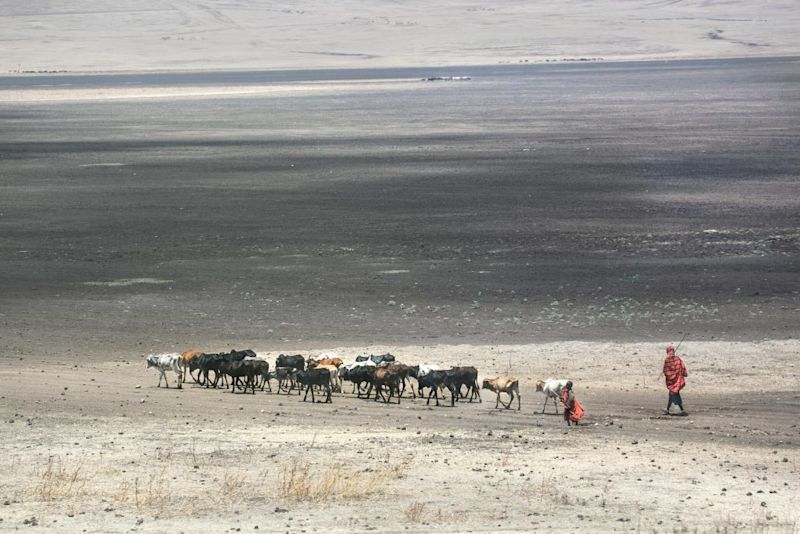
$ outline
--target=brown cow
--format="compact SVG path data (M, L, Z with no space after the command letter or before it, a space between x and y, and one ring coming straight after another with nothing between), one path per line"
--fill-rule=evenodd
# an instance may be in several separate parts
M183 371L183 381L185 381L185 377L188 373L192 377L195 382L197 382L196 378L190 374L189 369L189 365L191 361L203 355L204 353L200 351L186 351L181 353L181 364Z
M338 369L344 363L342 359L337 357L333 358L322 358L317 360L310 358L307 361L307 368L314 368L321 365L332 365Z
M519 381L516 377L510 376L501 376L496 378L483 380L483 389L487 389L497 393L496 410L501 402L507 410L509 409L516 395L518 402L518 410L521 410L521 398L519 392ZM505 393L511 396L507 404L502 401L500 397L500 393Z
M404 371L402 368L386 366L388 367L376 367L367 394L367 399L370 396L373 385L376 390L375 402L380 397L384 402L388 404L395 393L397 393L398 403L399 405L401 400L400 391L400 386L404 379ZM384 385L389 391L388 398L383 395L383 389ZM405 369L405 376L407 376L407 369Z

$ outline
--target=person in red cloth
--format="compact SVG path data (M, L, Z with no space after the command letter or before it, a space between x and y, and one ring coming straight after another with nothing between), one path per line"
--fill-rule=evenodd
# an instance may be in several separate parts
M666 386L669 392L668 404L664 415L670 415L670 409L673 404L677 405L680 410L679 415L684 416L689 414L683 408L680 392L685 385L685 379L688 375L684 361L676 353L674 348L671 343L667 348L662 372L665 377L666 382Z
M571 381L568 381L562 390L562 400L564 407L564 418L568 427L572 422L577 426L579 421L584 415L584 410L580 402L576 399L572 390L573 385Z

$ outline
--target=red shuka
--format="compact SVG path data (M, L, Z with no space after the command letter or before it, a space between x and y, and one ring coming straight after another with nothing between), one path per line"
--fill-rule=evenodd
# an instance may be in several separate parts
M674 350L671 346L667 348L667 356L664 361L663 372L665 376L667 389L672 393L678 393L685 385L684 379L687 375L687 371L683 360L675 354Z
M568 410L567 415L571 422L578 422L584 415L584 410L582 406L578 400L573 395L573 406L571 410ZM562 401L565 411L569 398L569 390L563 388L562 393Z

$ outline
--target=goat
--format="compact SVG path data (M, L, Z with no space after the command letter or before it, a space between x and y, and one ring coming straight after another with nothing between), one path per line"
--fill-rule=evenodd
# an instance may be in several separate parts
M536 384L536 392L542 392L545 396L545 402L542 411L543 415L545 413L545 409L549 399L553 399L554 407L556 411L555 413L558 414L558 403L561 399L561 391L568 381L565 379L557 379L549 378L545 381L539 380Z
M164 379L166 387L169 388L168 381L166 375L167 370L172 369L175 373L177 377L177 388L182 389L183 376L181 371L182 359L181 355L177 353L164 353L162 354L149 354L146 358L146 369L153 368L157 369L160 373L159 380L157 387L160 387L161 379Z
M506 409L509 409L516 395L518 402L518 410L521 410L521 399L519 391L519 381L516 377L510 376L501 376L496 378L483 380L483 389L487 389L497 393L497 399L495 408L497 409L499 404L502 403ZM501 393L507 393L510 397L508 404L502 402L500 396Z
M331 379L330 372L326 369L310 369L310 370L297 371L296 377L297 381L302 385L306 386L306 392L303 401L304 403L310 390L312 397L312 403L315 402L314 391L313 386L318 386L326 388L327 395L325 403L331 403L331 387L330 383Z
M274 372L269 373L269 379L275 379L278 383L278 387L277 394L280 394L281 391L290 392L293 386L296 369L288 367L277 367Z

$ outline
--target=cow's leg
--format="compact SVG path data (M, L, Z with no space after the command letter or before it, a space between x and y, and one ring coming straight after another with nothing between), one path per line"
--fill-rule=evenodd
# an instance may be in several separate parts
M516 389L516 393L518 404L518 411L522 410L521 409L521 397L518 389Z
M329 386L328 385L327 392L327 398L325 402L328 403L332 403L332 388Z
M500 402L500 393L498 390L497 395L497 397L495 409L497 409Z

